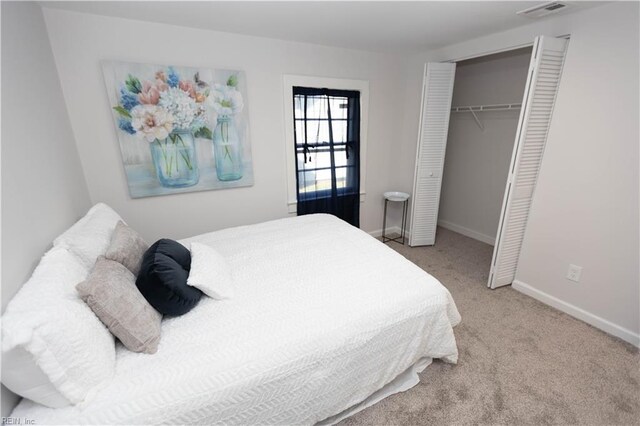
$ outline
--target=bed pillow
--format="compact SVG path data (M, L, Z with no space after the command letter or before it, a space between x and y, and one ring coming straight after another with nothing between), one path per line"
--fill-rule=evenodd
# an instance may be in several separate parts
M227 261L216 249L204 244L195 242L190 245L191 261L191 267L187 282L188 285L200 289L205 295L218 300L233 298L234 290L232 273Z
M144 252L149 248L147 243L141 238L139 234L120 220L117 223L112 235L110 244L106 252L105 257L110 260L117 262L123 265L137 277Z
M191 263L191 258L189 250L178 242L168 239L161 239L152 245L144 254L139 274L136 281L137 287L148 302L159 312L164 315L175 316L183 315L192 309L200 300L202 293L199 289L186 285Z
M53 246L65 248L80 258L83 263L88 270L92 268L98 256L104 255L111 241L112 234L117 224L121 219L119 215L104 203L98 203L89 210L86 215L65 232L54 240Z
M121 264L101 256L97 261L93 270L86 281L79 283L76 287L81 297L98 317L121 342L131 351L153 354L157 351L160 336L162 315L153 308L145 299L136 287L135 278L131 271Z
M104 383L109 382L115 371L115 345L113 336L78 295L75 289L77 283L86 279L88 271L78 257L61 247L55 247L45 254L31 277L22 287L8 305L2 319L2 382L15 393L49 407L61 407L82 402Z

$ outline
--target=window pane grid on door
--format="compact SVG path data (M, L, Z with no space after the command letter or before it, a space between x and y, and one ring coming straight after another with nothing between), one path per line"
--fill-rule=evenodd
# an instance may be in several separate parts
M338 96L318 95L294 95L294 125L296 144L296 155L298 166L298 180L300 193L331 190L335 178L335 189L342 189L349 186L348 175L345 167L350 167L348 150L356 144L348 141L348 98ZM332 177L332 169L336 173Z
M302 194L314 193L326 191L328 196L332 188L331 168L323 168L321 169L314 169L310 170L306 169L298 172L300 185L299 191ZM354 166L335 167L336 181L336 189L348 189L347 183L348 169L353 169Z
M301 119L295 118L295 131L298 138L297 144L308 142L328 142L330 140L330 136L333 136L334 144L347 141L348 121L345 119ZM329 120L331 123L331 130L329 127ZM330 134L330 129L332 133L332 135Z
M329 121L329 119L327 118L306 118L308 119L300 118L295 118L296 121L303 121L301 122L308 121ZM348 119L346 118L336 118L332 117L331 120L332 121L338 121L336 122L343 121L348 121Z
M297 120L304 116L307 119L313 119L328 120L328 107L331 107L331 120L347 120L348 102L348 98L338 96L316 95L294 95L294 115Z
M314 170L327 168L331 168L331 150L328 148L324 149L320 148L316 149L311 149L306 153L303 147L296 150L297 154L297 160L300 164L304 164L304 170ZM334 149L334 160L336 168L349 165L345 149Z
M359 177L360 95L358 91L293 86L294 113L293 124L295 148L297 191L297 215L320 213L332 214L355 226L359 226Z

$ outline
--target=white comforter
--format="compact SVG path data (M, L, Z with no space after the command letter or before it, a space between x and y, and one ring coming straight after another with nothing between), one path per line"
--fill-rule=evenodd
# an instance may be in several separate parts
M153 355L132 353L119 345L117 352L116 373L112 381L81 405L59 409L46 408L27 400L22 401L11 415L33 419L39 424L99 423L299 424L312 424L334 415L362 401L422 358L439 358L456 363L457 349L452 328L461 320L449 292L435 279L394 251L363 232L329 215L311 215L224 230L194 237L181 242L199 241L214 247L227 257L234 271L235 295L231 300L217 301L204 297L196 308L184 316L164 319L159 350Z

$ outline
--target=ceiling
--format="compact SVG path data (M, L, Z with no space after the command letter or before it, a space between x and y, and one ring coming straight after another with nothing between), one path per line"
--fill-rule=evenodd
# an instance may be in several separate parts
M533 21L529 18L516 15L517 11L544 3L539 1L445 1L423 2L415 1L341 2L299 1L295 2L247 1L201 1L197 2L181 1L156 2L133 1L56 1L52 2L41 2L42 6L110 16L190 27L323 45L390 53L409 53L436 48L528 24ZM558 13L571 13L602 2L573 3L566 10Z

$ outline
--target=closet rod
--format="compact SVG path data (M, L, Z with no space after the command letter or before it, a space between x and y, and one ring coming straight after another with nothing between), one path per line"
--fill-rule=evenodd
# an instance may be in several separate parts
M474 111L478 112L483 111L493 111L510 110L521 109L521 103L512 103L510 104L492 104L484 105L462 106L455 106L451 108L451 112L470 112Z
M497 104L485 105L463 106L456 106L451 108L451 112L470 112L472 115L476 123L483 132L484 130L484 126L477 116L476 112L491 111L498 111L515 110L521 108L521 103L515 103L511 104Z

